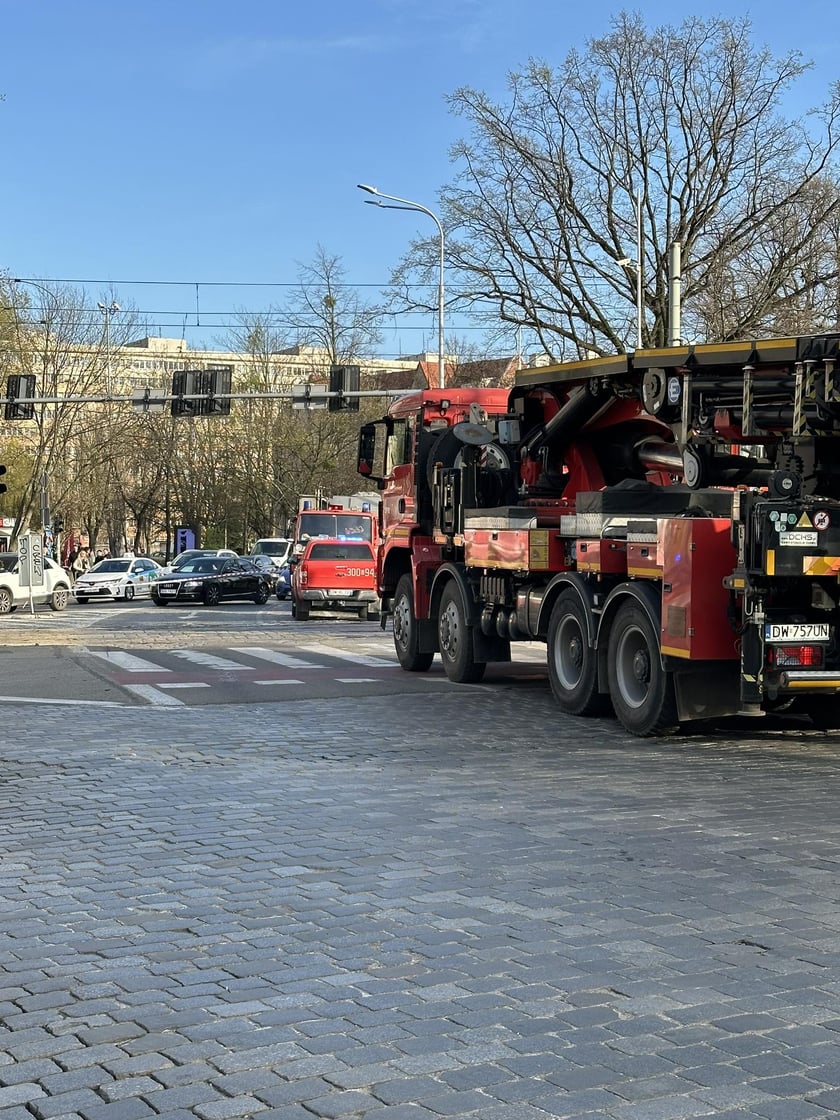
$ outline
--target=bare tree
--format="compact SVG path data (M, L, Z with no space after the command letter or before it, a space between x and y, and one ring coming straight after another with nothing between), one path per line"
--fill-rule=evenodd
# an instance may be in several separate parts
M748 20L688 18L680 27L646 28L640 15L621 13L606 36L590 41L585 52L571 51L557 70L536 59L509 77L509 97L503 105L466 86L450 96L451 109L468 123L471 134L452 151L460 171L443 195L449 265L459 276L462 305L532 330L545 353L553 359L634 347L636 334L637 206L642 226L643 344L664 345L668 317L667 254L673 242L682 243L683 336L726 340L804 320L809 328L833 319L837 308L838 122L840 87L832 86L827 104L802 121L783 117L781 100L808 66L795 51L779 59L753 44ZM424 280L434 266L433 243L418 241L396 279L403 282L412 268Z
M383 310L365 300L357 289L347 284L341 258L330 254L319 245L313 262L299 266L299 285L284 311L286 321L295 333L299 343L321 348L328 354L330 363L339 364L349 363L360 356L371 352L380 341Z

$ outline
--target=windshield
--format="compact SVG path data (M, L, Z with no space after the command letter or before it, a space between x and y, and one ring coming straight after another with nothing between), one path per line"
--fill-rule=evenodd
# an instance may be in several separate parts
M256 542L253 551L253 555L281 556L285 556L289 550L291 541L284 539L282 540L260 540Z
M297 536L300 541L316 537L327 537L340 539L372 541L372 518L362 517L352 512L335 513L331 512L302 512L298 518Z
M224 560L219 558L193 558L178 566L178 570L182 573L203 574L210 574L221 571L224 564Z
M313 544L310 549L309 560L353 560L372 563L373 558L370 546L365 544L326 542L322 544Z
M126 560L118 560L103 560L90 569L91 573L118 573L127 571L132 561Z

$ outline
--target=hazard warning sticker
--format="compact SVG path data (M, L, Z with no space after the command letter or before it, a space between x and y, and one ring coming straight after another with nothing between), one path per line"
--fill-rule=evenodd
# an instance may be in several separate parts
M830 523L830 517L827 511L822 510L816 512L813 516L813 524L815 529L822 531L828 528Z

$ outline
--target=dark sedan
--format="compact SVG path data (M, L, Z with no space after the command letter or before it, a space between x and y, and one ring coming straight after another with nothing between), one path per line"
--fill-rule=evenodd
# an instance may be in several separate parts
M201 602L209 606L217 604L226 599L249 599L259 605L266 604L272 591L271 580L252 562L243 558L230 559L204 556L185 562L176 572L165 575L152 585L152 598L156 605L165 606L173 602Z

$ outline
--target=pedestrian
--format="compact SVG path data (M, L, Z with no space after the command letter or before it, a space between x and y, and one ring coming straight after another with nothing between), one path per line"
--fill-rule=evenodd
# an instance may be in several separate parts
M88 571L90 567L89 550L81 547L78 551L71 564L71 571L75 580Z

